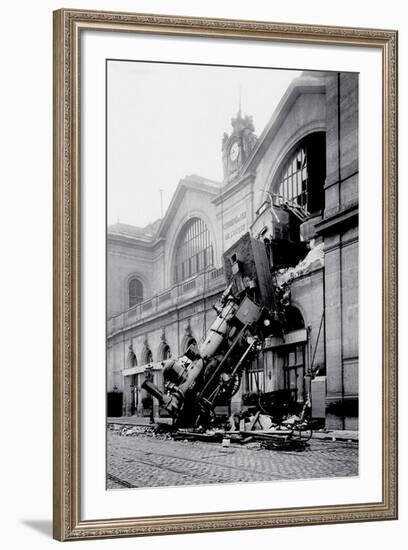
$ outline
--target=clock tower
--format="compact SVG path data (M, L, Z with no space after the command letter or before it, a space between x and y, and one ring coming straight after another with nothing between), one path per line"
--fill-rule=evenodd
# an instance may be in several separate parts
M252 117L247 115L242 116L240 108L236 117L231 119L232 131L231 135L224 133L222 141L222 153L223 161L224 181L228 182L236 179L240 172L241 168L249 156L257 141L257 138L254 132L254 127Z

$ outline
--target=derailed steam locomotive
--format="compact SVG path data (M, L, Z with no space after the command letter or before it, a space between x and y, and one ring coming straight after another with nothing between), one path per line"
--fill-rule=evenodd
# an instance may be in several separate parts
M215 406L227 403L239 389L243 370L252 360L254 355L260 348L265 337L273 335L283 336L285 327L285 310L290 300L288 288L278 286L274 275L277 268L296 264L305 254L305 244L269 238L273 227L267 227L255 238L248 232L236 242L224 255L224 270L228 285L215 308L217 315L204 340L199 346L190 347L183 356L163 362L164 392L147 379L141 386L158 400L161 406L168 411L177 426L209 427L215 418Z

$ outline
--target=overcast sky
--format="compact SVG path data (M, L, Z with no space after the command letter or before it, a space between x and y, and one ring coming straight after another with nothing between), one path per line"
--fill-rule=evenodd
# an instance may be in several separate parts
M163 190L164 212L180 179L188 175L195 174L221 182L223 177L221 143L223 132L231 133L231 118L236 116L241 95L242 113L253 116L256 134L259 136L291 81L301 73L294 71L270 69L218 67L132 62L109 61L108 69L108 224L119 222L142 226L160 217L160 189Z

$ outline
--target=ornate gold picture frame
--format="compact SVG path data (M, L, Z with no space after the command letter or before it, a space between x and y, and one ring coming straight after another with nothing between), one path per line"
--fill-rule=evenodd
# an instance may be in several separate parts
M397 485L397 31L389 30L289 24L267 22L193 18L187 17L62 9L54 12L54 410L54 537L61 541L71 540L245 529L397 519ZM210 41L225 40L290 45L302 44L322 47L365 48L377 50L382 55L382 190L381 220L382 224L382 297L378 297L382 305L381 410L381 477L379 481L381 498L373 502L362 501L338 504L282 507L173 514L145 515L119 517L112 511L112 517L85 518L83 514L82 503L83 398L86 394L81 385L84 364L80 356L85 343L81 338L81 304L85 293L81 285L82 239L87 226L83 222L83 180L81 171L87 160L82 157L82 142L81 111L84 107L81 94L82 72L81 36L88 31L95 33L117 33L123 35L166 36L169 40L186 37ZM100 395L97 399L104 400L106 395Z

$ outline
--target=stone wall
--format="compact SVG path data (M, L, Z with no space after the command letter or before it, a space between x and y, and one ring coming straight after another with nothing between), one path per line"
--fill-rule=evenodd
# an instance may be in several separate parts
M327 88L328 101L327 118L327 177L325 189L326 204L323 221L318 225L318 232L324 236L325 248L325 282L326 328L327 391L326 402L326 425L331 428L344 429L358 429L358 423L358 173L358 74L334 74L328 79Z
M135 242L130 239L123 239L121 243L117 237L108 241L107 268L107 298L108 318L129 309L129 282L132 276L139 278L143 285L144 293L144 299L148 299L154 293L158 285L157 279L160 272L160 267L157 261L155 262L151 251L145 247L138 246Z
M202 276L178 286L174 282L174 263L178 237L185 223L193 217L201 217L211 233L214 245L215 268L220 268L222 253L245 232L254 219L254 213L266 198L264 190L269 190L286 156L295 145L308 134L318 131L326 131L326 160L325 209L305 227L304 235L324 243L324 265L296 278L292 284L292 304L302 313L307 333L305 340L306 368L319 368L319 382L316 386L320 410L325 408L327 428L357 429L358 423L358 75L347 73L320 73L316 76L304 74L293 82L261 135L258 143L239 176L220 189L203 184L194 185L190 177L180 184L163 230L152 247L137 246L129 240L110 249L108 284L109 312L114 315L108 323L108 391L115 385L121 390L125 378L129 387L125 389L126 412L129 413L129 394L131 382L140 382L142 374L124 377L128 347L132 343L139 367L143 367L142 351L147 344L152 352L154 364L158 361L163 340L169 346L173 356L181 356L186 339L192 337L199 341L205 334L215 316L211 307L225 287L225 282L216 269L204 284ZM264 355L266 392L284 388L283 368L278 355L271 347ZM145 285L145 296L152 300L127 312L127 279L137 274ZM235 408L239 407L243 386L233 400ZM160 366L156 366L155 375L160 382Z

